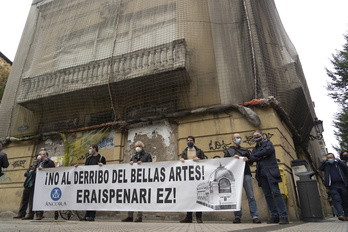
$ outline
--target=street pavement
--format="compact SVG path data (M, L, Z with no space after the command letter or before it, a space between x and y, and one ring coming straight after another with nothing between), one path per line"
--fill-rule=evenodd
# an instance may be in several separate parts
M91 231L95 232L120 231L124 232L141 231L168 232L183 232L187 231L212 232L218 232L233 231L246 232L250 231L255 232L276 231L287 232L314 232L318 231L323 232L348 232L348 221L344 222L340 221L336 218L327 218L320 222L310 222L306 223L301 221L291 223L286 225L270 224L265 223L259 224L248 223L234 224L230 222L204 221L202 224L192 223L180 223L176 221L150 220L145 220L141 223L127 222L119 222L121 221L108 217L102 218L98 218L93 222L81 222L77 220L65 220L61 218L57 220L47 217L40 221L34 220L26 220L14 219L7 217L0 217L0 232L48 232L62 232L66 231L83 232L87 232Z

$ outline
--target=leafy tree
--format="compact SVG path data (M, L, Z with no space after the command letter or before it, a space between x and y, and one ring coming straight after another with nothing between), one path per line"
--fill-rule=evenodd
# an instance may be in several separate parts
M332 79L328 83L327 88L329 92L329 96L337 103L338 103L340 108L339 112L335 114L334 126L337 130L335 131L335 135L339 143L339 147L333 147L337 151L348 150L348 94L348 34L344 36L346 42L343 46L343 50L337 51L335 55L333 53L331 62L333 66L333 70L326 69L327 75Z
M4 91L7 81L11 68L11 66L9 64L5 63L2 64L0 61L0 102L1 102Z

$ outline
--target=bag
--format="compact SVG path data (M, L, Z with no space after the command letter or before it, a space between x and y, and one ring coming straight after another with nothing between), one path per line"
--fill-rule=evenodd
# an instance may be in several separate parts
M35 180L36 174L35 172L29 172L29 173L23 185L28 188L34 187Z

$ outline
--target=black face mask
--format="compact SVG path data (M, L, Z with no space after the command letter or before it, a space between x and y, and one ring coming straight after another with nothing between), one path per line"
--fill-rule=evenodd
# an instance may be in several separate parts
M257 143L262 141L262 136L255 136L254 139L255 142Z
M343 160L348 160L348 155L343 155L342 159L343 157Z

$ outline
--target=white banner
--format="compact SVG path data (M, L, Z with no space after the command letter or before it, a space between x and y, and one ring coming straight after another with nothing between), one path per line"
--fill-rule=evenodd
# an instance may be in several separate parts
M242 159L228 158L201 160L195 162L187 159L184 163L177 161L160 162L136 164L108 164L101 167L97 165L89 166L54 168L48 168L41 170L37 170L34 195L34 204L33 208L35 211L42 210L48 211L53 210L90 210L113 211L159 211L163 212L196 211L235 211L240 209L241 203L244 169L245 164Z

